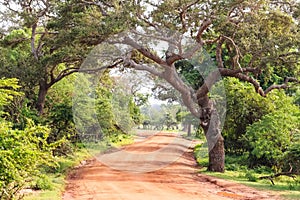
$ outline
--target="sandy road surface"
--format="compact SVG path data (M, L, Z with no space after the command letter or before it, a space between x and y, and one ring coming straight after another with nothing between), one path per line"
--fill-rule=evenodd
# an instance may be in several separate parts
M165 200L197 200L201 199L210 200L240 199L247 200L271 200L280 198L269 193L258 191L239 184L202 175L196 174L197 168L196 163L193 157L192 148L189 147L190 142L170 134L160 133L143 141L125 147L120 151L111 152L100 156L99 159L94 159L89 161L84 165L74 170L68 177L66 190L63 195L63 200Z

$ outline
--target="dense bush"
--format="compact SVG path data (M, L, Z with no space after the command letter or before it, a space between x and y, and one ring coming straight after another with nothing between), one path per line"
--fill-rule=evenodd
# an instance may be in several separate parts
M225 150L227 154L232 154L241 155L245 152L249 151L249 148L252 148L248 140L243 136L246 132L248 126L259 121L263 116L268 115L271 117L276 112L281 109L284 113L288 113L290 109L295 109L295 106L293 106L293 99L287 96L283 91L279 91L275 90L269 93L267 97L263 97L256 93L255 90L251 84L241 82L237 79L233 78L226 78L224 82L225 84L227 107L226 119L222 133L224 137L225 141ZM276 120L278 121L273 123L280 123L281 119L275 118L270 120L270 125L272 124L271 120ZM269 127L263 127L267 129Z
M5 111L14 99L15 96L19 96L22 94L16 90L20 87L17 85L17 79L0 79L0 154L0 199L6 200L15 198L20 190L36 175L38 174L38 171L41 166L50 165L54 165L54 159L51 153L58 143L48 144L47 140L51 130L45 126L35 125L33 121L22 116L23 121L17 126L22 126L23 130L13 128L14 124L5 119L11 117Z
M52 165L53 163L52 149L53 145L49 145L46 141L49 135L50 131L47 127L41 126L37 126L30 122L24 130L15 130L11 129L11 125L7 122L1 122L0 125L0 195L0 199L13 199L21 189L25 186L27 182L31 181L32 177L38 174L38 167L46 165Z
M300 134L300 129L299 131L300 123L300 111L298 107L291 104L287 104L281 109L266 115L262 117L262 119L248 127L245 136L245 140L249 142L249 162L250 166L265 165L270 167L274 167L276 170L280 170L285 165L281 162L288 164L288 160L295 165L297 165L297 160L299 160L299 141L296 136Z
M292 170L292 172L297 174L300 175L300 141L293 143L292 145L288 147L287 151L285 152L283 158L282 156L281 165L282 171L287 171Z

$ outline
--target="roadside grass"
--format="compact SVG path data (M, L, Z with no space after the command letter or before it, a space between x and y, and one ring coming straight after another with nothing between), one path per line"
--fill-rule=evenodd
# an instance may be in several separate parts
M249 169L245 164L245 157L241 156L226 156L225 166L226 170L225 173L221 173L211 172L206 171L206 167L208 166L208 158L207 147L204 143L203 145L196 145L194 150L194 154L198 164L202 167L199 171L201 173L214 177L229 180L249 186L259 190L266 190L275 192L282 196L282 198L287 199L296 200L300 199L300 178L299 176L294 179L290 177L285 176L281 176L273 179L275 185L272 185L271 181L267 179L259 179L259 177L270 175L272 175L272 170L268 168L263 166L258 168L253 169Z
M60 200L65 187L65 180L69 172L76 166L80 165L81 161L93 158L93 156L97 155L111 147L115 147L116 148L125 145L133 143L133 138L127 135L125 136L119 137L105 141L97 142L79 143L74 146L73 154L63 157L57 157L57 166L54 168L45 168L41 170L41 177L34 177L34 181L30 182L30 188L32 188L33 192L25 195L23 200Z

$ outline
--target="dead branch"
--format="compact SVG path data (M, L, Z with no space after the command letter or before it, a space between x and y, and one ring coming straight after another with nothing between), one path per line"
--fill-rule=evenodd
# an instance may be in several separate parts
M294 179L297 177L295 176L300 174L292 171L293 168L291 164L289 162L290 168L291 169L287 172L283 172L277 173L272 175L259 177L259 179L269 179L271 181L272 185L276 185L275 184L273 179L280 176L286 176L290 177Z

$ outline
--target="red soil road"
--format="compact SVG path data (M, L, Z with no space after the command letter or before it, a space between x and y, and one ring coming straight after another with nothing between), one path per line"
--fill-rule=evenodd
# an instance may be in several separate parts
M193 155L192 148L185 144L189 144L189 141L183 139L170 134L160 133L146 139L145 141L139 142L122 148L122 151L105 154L105 158L109 158L109 155L119 154L119 152L126 152L135 155L128 160L121 154L118 161L119 165L113 166L115 169L109 167L95 159L90 160L73 170L68 176L66 189L63 195L63 200L197 200L201 199L210 200L226 200L230 199L253 200L275 200L280 199L278 196L264 191L260 191L232 182L210 177L202 174L197 174L197 167ZM170 161L170 153L181 155L170 164L166 166L166 163L162 164L165 159ZM154 152L158 152L150 163L144 162L143 157ZM165 151L158 151L162 149L168 149ZM136 156L138 154L142 155L142 157Z

